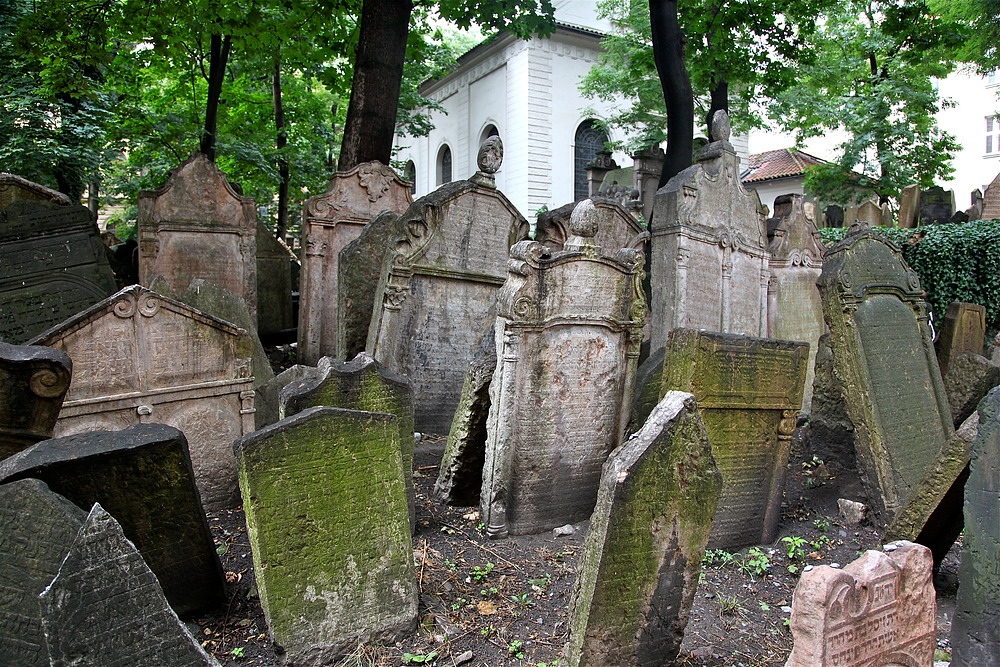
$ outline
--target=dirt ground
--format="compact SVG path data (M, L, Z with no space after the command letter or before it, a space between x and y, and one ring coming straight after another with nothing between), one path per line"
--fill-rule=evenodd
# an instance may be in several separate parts
M420 625L408 639L394 645L362 645L337 665L344 667L382 667L408 665L491 667L549 667L563 663L560 652L566 640L567 609L586 528L582 523L571 536L549 534L492 541L482 535L477 509L444 506L431 495L445 439L431 436L419 442L415 462L418 529L412 541L420 592ZM678 662L682 666L759 666L784 664L792 645L788 624L793 588L804 567L852 561L867 549L880 549L879 534L869 525L851 526L838 517L836 500L845 491L858 489L853 475L843 473L834 462L822 462L810 453L804 428L796 432L787 476L779 538L775 543L733 552L713 551L708 554ZM252 562L242 509L235 508L208 516L228 580L229 604L225 609L188 624L204 646L224 665L281 665L281 658L271 643L255 588ZM939 659L947 659L961 544L951 551L937 575Z

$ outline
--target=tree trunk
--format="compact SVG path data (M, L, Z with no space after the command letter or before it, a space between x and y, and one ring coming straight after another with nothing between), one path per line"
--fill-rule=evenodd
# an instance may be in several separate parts
M216 155L215 151L218 109L231 43L231 37L213 34L211 38L210 65L204 130L200 142L199 151L214 162Z
M362 11L359 40L355 61L351 94L338 166L339 170L346 171L363 162L374 160L389 164L391 155L412 4L412 0L364 0Z
M693 128L694 118L693 95L689 77L684 61L684 37L679 25L677 12L678 0L649 0L654 60L663 92L667 115L667 148L659 186L664 186L670 178L691 165L693 149Z
M287 231L289 182L290 178L288 161L284 151L287 144L281 85L281 59L276 57L274 66L273 79L273 102L276 134L276 146L278 150L278 158L277 163L279 174L277 225L275 233L278 239L283 240Z
M711 142L711 129L712 119L716 111L723 110L729 113L728 98L728 83L725 79L717 80L713 80L713 86L710 93L711 97L710 106L706 118L706 135Z

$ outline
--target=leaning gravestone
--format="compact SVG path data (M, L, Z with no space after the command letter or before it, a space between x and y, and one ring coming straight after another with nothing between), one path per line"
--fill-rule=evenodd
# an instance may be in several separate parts
M693 395L669 391L640 432L612 453L604 467L598 499L579 564L579 572L570 607L568 644L564 652L569 667L623 665L647 667L672 664L678 653L697 588L702 561L722 483Z
M231 292L244 300L253 318L257 317L256 239L257 223L253 197L243 197L209 158L197 153L172 172L166 184L158 190L140 192L138 199L138 215L137 226L141 283L150 287L157 276L163 277L171 287L174 295L186 291L192 279L201 278Z
M10 174L0 174L0 285L0 340L21 345L37 334L114 293L117 287L94 217L86 207L72 204L60 194Z
M116 667L120 665L139 667L218 667L218 663L205 652L167 604L156 578L132 544L126 539L114 518L96 503L70 546L57 575L39 597L43 615L43 625L51 667L69 667L85 664L97 667Z
M767 223L769 262L771 277L769 286L768 327L769 337L785 340L805 341L809 344L802 412L809 413L811 407L814 366L819 337L824 333L822 303L816 285L822 266L823 245L814 222L813 205L805 202L802 195L791 194L778 196L774 202L775 214Z
M961 354L973 354L982 355L984 351L987 311L984 306L972 303L954 302L949 305L943 319L938 340L938 358L941 375L947 375L950 362Z
M237 496L236 468L230 445L233 440L254 429L254 398L250 348L243 329L136 285L125 289L37 337L32 343L48 345L67 353L73 361L73 377L55 429L56 437L96 430L121 429L133 424L154 422L172 425L188 435L188 444L202 502L208 511L229 507Z
M292 264L298 261L291 249L282 241L276 238L265 225L258 222L256 234L256 266L257 318L255 325L258 335L269 336L294 328L292 294Z
M998 174L983 193L982 210L981 219L986 220L1000 219L1000 174Z
M739 159L729 141L730 132L728 115L719 110L712 121L712 142L699 152L698 162L675 176L657 192L651 223L651 351L664 346L670 330L681 327L765 337L767 324L767 291L769 275L764 212L756 192L747 193L740 181Z
M286 650L286 663L293 666L329 664L357 645L360 639L392 641L410 633L416 625L418 594L414 570L397 419L390 415L315 406L241 439L234 446L240 469L240 482L261 602L273 640Z
M951 360L949 371L942 377L948 400L953 423L956 429L975 412L979 403L993 387L1000 385L1000 365L979 354L961 354Z
M953 667L1000 667L1000 429L1000 389L994 389L979 405L979 428L970 464L970 474L964 489L965 534L959 578L959 587L951 634L952 660Z
M37 442L50 438L66 393L69 387L73 363L64 352L41 346L17 346L0 342L0 460L18 452Z
M853 225L844 240L828 249L818 284L823 300L824 316L831 333L835 373L843 385L846 411L854 426L858 465L877 523L891 524L887 535L915 540L925 529L935 508L961 473L968 460L964 445L955 437L947 396L941 379L918 277L904 262L898 249L863 223Z
M43 482L33 479L0 485L0 556L0 599L3 603L0 613L0 664L15 667L49 667L48 653L42 628L42 615L38 597L56 575L70 545L83 523L87 514L66 499L50 491Z
M410 184L402 179L389 167L377 161L361 163L349 171L336 173L331 179L326 193L311 198L306 202L302 225L304 249L300 295L300 320L298 330L298 358L301 363L314 364L324 355L344 359L343 350L337 348L339 323L338 269L340 252L361 233L365 226L382 211L389 210L400 215L412 202ZM368 284L369 293L375 282Z
M481 497L481 515L489 537L536 533L587 518L593 510L604 460L623 439L646 311L641 286L643 253L623 248L605 256L594 242L600 216L590 200L583 200L573 212L569 236L562 252L550 252L543 244L524 240L511 249L508 279L497 296L496 340L498 364L490 386L491 399Z
M899 227L910 228L917 226L918 218L920 195L920 190L919 185L914 184L903 188L900 196L899 205L900 205L898 219Z
M644 252L650 235L637 220L618 202L596 196L591 198L599 217L598 230L594 238L596 245L603 248L630 248ZM555 209L540 213L537 218L534 240L543 244L551 250L560 251L571 234L570 229L571 216L578 203L570 203ZM528 238L527 228L521 230L520 237Z
M502 162L502 145L498 137L490 137L479 150L479 172L469 180L452 182L415 201L398 221L404 236L396 240L393 251L385 257L366 349L384 366L411 379L415 398L416 428L420 432L445 433L449 429L459 397L462 379L481 332L487 329L489 311L506 276L508 251L525 219L496 187L494 175Z
M363 352L350 362L344 363L330 357L321 358L316 368L304 371L302 377L287 384L279 393L279 418L285 418L311 407L324 406L371 412L387 413L397 417L405 486L407 495L411 528L415 528L415 501L413 484L414 429L413 395L408 381L378 364L369 354Z
M932 577L932 559L929 549L907 541L886 546L886 553L870 550L841 570L823 565L802 574L794 591L790 624L795 645L784 667L813 667L926 666L933 665L936 642L936 603Z
M222 571L196 488L185 437L178 429L158 424L140 424L117 432L102 431L46 440L0 463L0 482L31 478L42 480L53 490L82 508L99 503L115 516L158 579L174 611L183 616L207 610L226 600Z
M771 543L776 539L785 474L790 452L791 439L802 398L808 351L807 343L758 338L675 328L667 341L659 395L671 390L687 391L694 394L712 445L712 452L722 476L723 486L709 541L709 548L735 549L751 545Z

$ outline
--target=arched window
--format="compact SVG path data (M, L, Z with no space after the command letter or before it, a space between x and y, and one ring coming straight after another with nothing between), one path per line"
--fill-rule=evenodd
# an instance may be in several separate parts
M452 154L449 146L443 145L439 151L437 161L437 184L439 186L452 181Z
M575 136L574 183L574 200L581 200L589 196L588 182L586 170L587 165L593 161L601 151L605 150L605 145L608 141L608 135L594 119L587 119L578 126Z
M416 195L416 178L415 165L412 160L408 160L404 166L403 173L403 178L411 182L411 193Z

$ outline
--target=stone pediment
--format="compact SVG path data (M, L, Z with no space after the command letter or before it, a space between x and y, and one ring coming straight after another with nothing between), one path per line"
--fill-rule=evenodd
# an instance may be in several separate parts
M174 229L184 229L203 226L213 231L221 231L219 227L231 227L244 233L254 234L256 221L253 198L244 196L229 182L225 174L203 154L195 154L171 172L166 184L159 189L140 192L138 202L140 219L146 223L161 226L165 224Z
M53 202L62 205L72 205L70 198L64 194L10 173L0 172L0 208L7 207L11 202L20 200Z
M335 224L340 221L348 221L366 224L383 210L402 211L412 202L411 184L402 178L391 168L375 160L358 165L350 170L337 173L330 179L326 193L309 199L304 216L311 222L322 224L327 222Z

